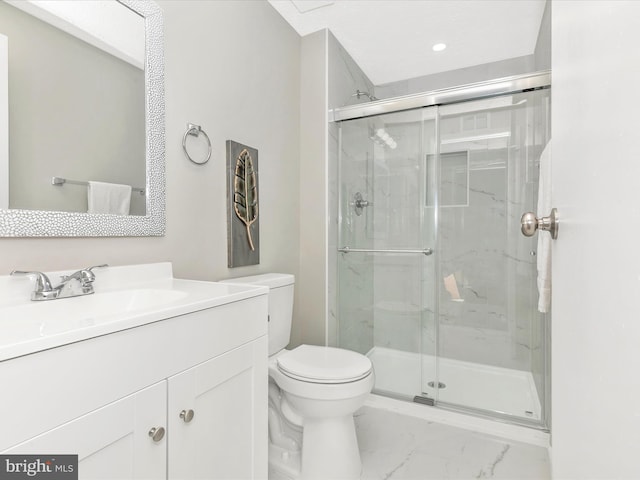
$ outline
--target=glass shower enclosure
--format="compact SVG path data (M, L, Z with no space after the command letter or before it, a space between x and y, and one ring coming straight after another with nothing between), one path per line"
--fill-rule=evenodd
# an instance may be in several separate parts
M549 138L550 89L540 89L366 116L339 121L337 278L335 306L337 346L369 355L376 373L375 393L479 415L488 416L543 429L547 427L548 384L548 316L537 311L536 266L536 238L525 238L520 232L520 215L537 208L539 157Z

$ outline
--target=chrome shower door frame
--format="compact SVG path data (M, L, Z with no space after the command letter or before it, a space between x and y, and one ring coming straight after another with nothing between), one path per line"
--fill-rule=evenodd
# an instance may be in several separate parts
M422 185L421 238L425 239L427 208L431 209L433 224L431 231L434 235L429 245L423 244L418 248L359 248L345 243L342 233L343 211L345 199L340 176L342 172L343 136L340 127L338 165L338 263L348 255L364 254L373 255L422 253L420 260L424 266L425 260L431 262L432 287L438 292L444 289L441 280L443 275L440 254L440 221L442 205L440 199L441 173L441 140L439 107L495 97L550 88L551 80L550 72L546 71L511 77L429 92L334 109L329 112L329 118L341 127L346 121L376 117L413 110L430 111L435 112L435 151L430 153L434 158L431 174L438 187L428 192L425 174L429 167L427 157L429 153L423 136L421 143L421 163L420 172ZM421 392L415 391L420 403L434 404L439 407L544 430L548 428L550 360L548 350L543 354L546 361L542 403L547 405L542 411L542 418L538 421L530 421L526 418L480 408L443 401L438 397L438 389L432 389L430 395L426 397L424 385ZM435 362L429 365L421 361L420 383L426 384L428 379L436 385L440 384L440 292L433 297L432 308L433 322L429 321L427 309L422 305L423 312L421 323L420 343L423 356L427 353L435 358ZM544 325L545 349L549 348L550 343L548 324L549 319L544 317ZM380 392L386 395L406 399L406 395L397 395L392 392ZM338 301L341 289L339 273L336 288ZM430 280L423 278L422 287L426 290ZM427 298L433 293L425 290L422 297ZM367 195L362 198L369 202ZM422 129L424 134L424 118ZM425 107L435 107L433 110Z

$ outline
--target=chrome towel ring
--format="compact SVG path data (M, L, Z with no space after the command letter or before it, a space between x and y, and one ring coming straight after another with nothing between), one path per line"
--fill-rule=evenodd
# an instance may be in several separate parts
M184 133L182 143L183 149L188 159L192 162L196 164L201 165L207 163L211 157L211 153L212 149L210 140L208 136L204 130L198 125L188 123L186 132ZM187 149L186 144L186 140L189 135L197 137L200 135L201 132L203 134L208 146L208 152L206 157L203 161L196 160L192 158Z

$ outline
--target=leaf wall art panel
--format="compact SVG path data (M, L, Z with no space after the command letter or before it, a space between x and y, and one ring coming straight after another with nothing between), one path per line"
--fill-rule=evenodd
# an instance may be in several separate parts
M258 150L228 139L226 143L227 155L227 195L228 268L259 264L260 259L259 248L259 208L258 167Z

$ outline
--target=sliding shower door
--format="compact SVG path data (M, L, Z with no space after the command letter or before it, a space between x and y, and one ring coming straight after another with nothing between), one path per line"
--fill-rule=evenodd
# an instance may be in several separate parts
M536 269L536 238L526 238L520 232L520 217L526 211L536 211L540 155L549 137L549 89L440 107L438 168L440 199L438 225L438 299L437 366L439 387L424 378L423 392L436 398L440 405L453 405L503 416L525 422L543 423L546 386L546 317L537 310Z
M421 378L434 376L436 372L423 372L422 352L435 353L435 337L424 335L424 330L435 331L434 303L436 298L434 276L435 210L428 207L425 178L432 177L424 152L436 153L436 112L435 108L384 115L341 123L340 131L339 200L338 306L338 345L368 355L374 364L376 379L374 391L397 397L412 398L421 392Z
M336 301L337 345L366 354L372 360L376 375L374 392L436 406L507 419L514 422L545 428L548 399L548 317L537 310L536 268L537 240L520 234L520 215L536 210L540 155L549 138L549 89L544 89L342 121L339 125L339 210Z

